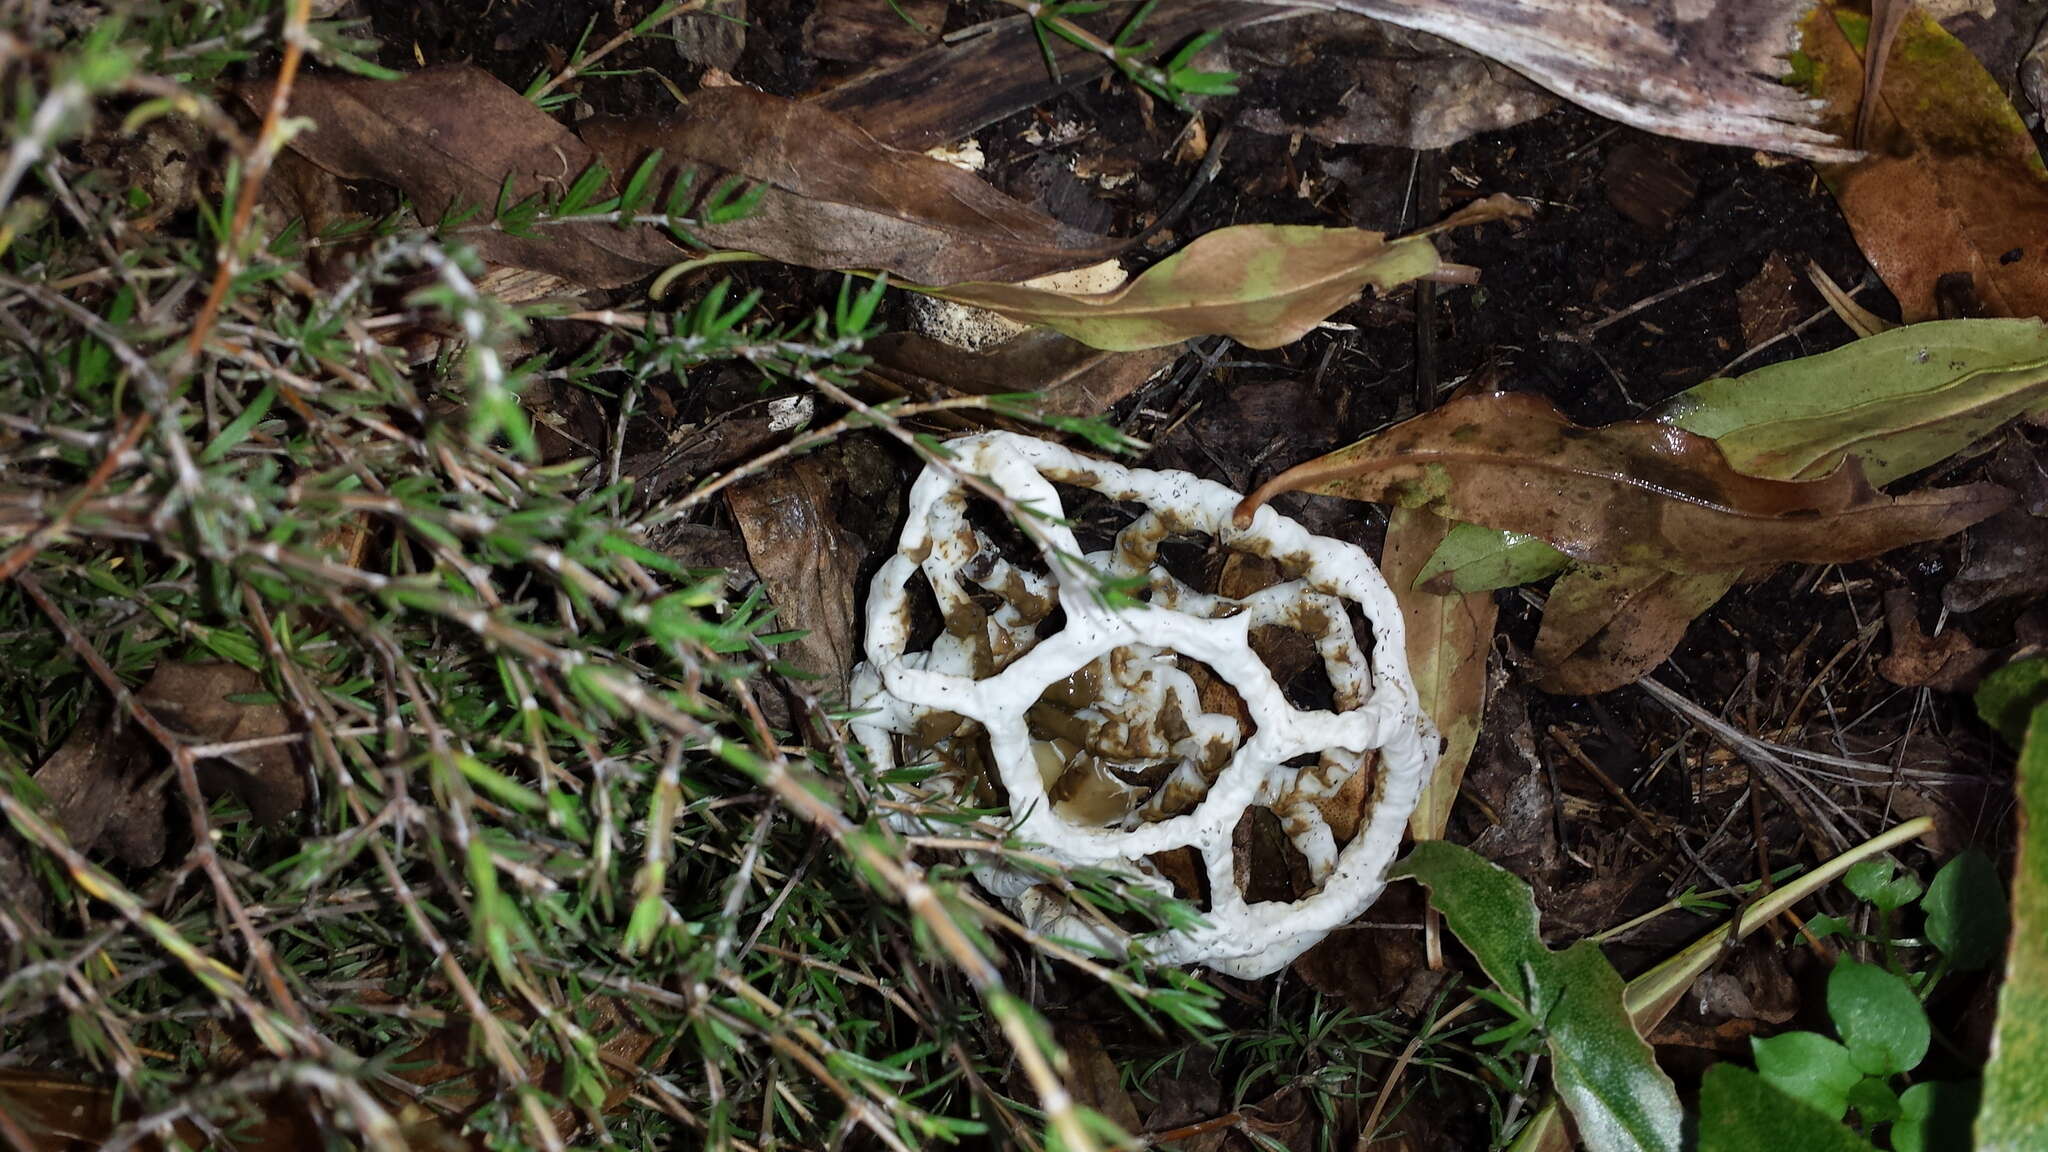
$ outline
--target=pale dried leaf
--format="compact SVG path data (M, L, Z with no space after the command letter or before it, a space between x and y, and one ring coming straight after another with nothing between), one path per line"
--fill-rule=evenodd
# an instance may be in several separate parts
M1391 513L1380 565L1403 611L1409 664L1423 709L1435 720L1445 748L1409 822L1411 835L1418 840L1441 837L1478 738L1486 700L1487 672L1497 608L1491 592L1439 594L1417 588L1417 578L1424 564L1450 529L1450 523L1427 511L1402 508Z

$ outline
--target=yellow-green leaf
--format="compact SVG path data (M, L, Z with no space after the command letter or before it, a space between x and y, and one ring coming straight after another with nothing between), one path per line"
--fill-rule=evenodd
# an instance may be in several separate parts
M985 308L1022 323L1041 324L1100 350L1127 351L1157 347L1204 335L1226 335L1251 348L1271 348L1290 343L1357 298L1367 284L1382 292L1436 271L1441 259L1428 239L1406 238L1389 242L1381 232L1296 225L1239 225L1208 233L1122 287L1105 293L1075 294L1023 285L962 284L931 292L944 298Z
M1410 819L1411 834L1418 840L1440 838L1478 737L1485 702L1488 658L1498 609L1490 592L1441 595L1417 587L1416 572L1451 527L1448 522L1426 510L1399 508L1391 514L1380 565L1403 611L1409 664L1423 709L1436 722L1445 744L1437 765Z
M1825 353L1766 367L1735 378L1709 380L1675 396L1658 414L1659 420L1715 440L1732 467L1748 475L1791 480L1827 475L1845 458L1857 459L1871 484L1884 484L1947 459L2010 420L2048 409L2048 326L2036 319L2000 320L1970 319L1930 322L1893 329Z
M1204 335L1226 335L1251 348L1273 348L1293 341L1355 299L1367 284L1381 292L1439 271L1441 259L1425 234L1389 240L1381 232L1296 225L1253 224L1229 227L1205 234L1117 290L1079 295L1014 284L962 284L922 291L997 312L1019 322L1045 325L1090 346L1117 352L1153 348ZM1526 214L1528 209L1503 194L1470 204L1432 231Z

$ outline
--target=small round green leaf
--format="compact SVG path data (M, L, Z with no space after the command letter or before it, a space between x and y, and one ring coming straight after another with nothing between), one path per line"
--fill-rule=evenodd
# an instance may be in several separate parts
M1848 1104L1855 1109L1866 1128L1896 1120L1901 1114L1900 1099L1882 1079L1871 1077L1859 1081L1848 1091Z
M1865 964L1845 956L1830 974L1827 991L1828 1010L1856 1066L1867 1074L1881 1076L1907 1072L1919 1065L1930 1043L1930 1024L1918 999L1902 979L1881 967Z
M1902 1114L1891 1129L1890 1138L1895 1152L1942 1152L1947 1149L1959 1149L1972 1147L1972 1127L1981 1097L1981 1082L1972 1080L1956 1082L1929 1082L1913 1085L1898 1096Z
M1886 911L1893 911L1908 904L1922 893L1919 879L1910 872L1895 875L1895 866L1891 860L1879 857L1858 862L1844 874L1843 881L1852 893Z
M1968 971L1985 968L1999 957L2007 930L2006 897L1995 865L1982 853L1972 848L1952 859L1936 874L1921 905L1926 913L1925 933L1957 970Z
M1988 675L1975 693L1975 701L1980 717L1997 731L2016 749L2021 746L2031 715L2037 706L2048 701L2048 658L2034 658L2015 662Z
M1893 862L1882 857L1859 861L1843 874L1843 883L1852 893L1864 900L1875 902L1877 892L1892 879L1895 868Z
M1758 1073L1775 1088L1820 1110L1832 1119L1840 1120L1846 1111L1848 1090L1863 1079L1863 1074L1854 1064L1846 1047L1814 1032L1795 1031L1764 1039L1751 1040Z

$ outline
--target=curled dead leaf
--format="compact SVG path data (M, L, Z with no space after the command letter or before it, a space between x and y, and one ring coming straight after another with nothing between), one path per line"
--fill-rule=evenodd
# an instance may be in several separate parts
M1446 268L1427 236L1441 231L1529 214L1529 208L1507 195L1499 194L1471 203L1443 221L1416 234L1393 240L1369 230L1291 225L1238 225L1207 233L1118 289L1096 293L1065 293L1015 284L961 284L934 293L947 299L984 308L1023 323L1044 325L1095 348L1126 351L1158 347L1205 335L1226 335L1251 348L1274 348L1294 341L1353 300L1369 285L1381 293Z
M1587 696L1626 686L1661 664L1675 650L1693 619L1717 602L1741 577L1740 571L1680 573L1635 565L1573 565L1552 585L1532 654L1541 672L1536 686L1547 692Z
M223 663L162 664L139 694L138 701L175 734L196 744L230 744L286 737L292 728L280 704L243 699L268 692L261 676L239 665ZM260 823L275 823L305 803L306 785L288 742L281 740L233 750L199 762L200 784L210 792L222 788L235 792Z
M1993 654L1977 647L1966 635L1953 627L1929 637L1920 627L1914 596L1908 589L1896 588L1887 593L1885 601L1887 627L1891 635L1891 651L1879 661L1879 672L1887 681L1905 688L1930 687L1942 691L1968 690L1991 661Z
M1581 562L1699 573L1784 561L1843 562L1873 556L1905 544L1945 536L1996 513L2010 501L2008 491L1983 483L1889 497L1872 489L1852 462L1819 479L1796 482L1760 478L1736 472L1711 440L1668 425L1638 420L1589 429L1569 423L1547 400L1531 394L1493 393L1466 397L1277 476L1244 500L1237 513L1242 524L1259 505L1282 492L1299 490L1429 509L1450 518L1542 538Z

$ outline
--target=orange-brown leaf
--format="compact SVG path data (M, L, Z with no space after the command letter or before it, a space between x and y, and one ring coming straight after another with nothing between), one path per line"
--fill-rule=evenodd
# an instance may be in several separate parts
M1946 275L1966 276L1986 313L1997 316L2048 316L2048 170L2002 87L1963 46L1922 10L1899 11L1876 100L1860 144L1869 154L1860 161L1820 168L1864 252L1897 299L1907 322L1937 317L1936 284ZM1803 53L1811 65L1811 90L1825 101L1824 126L1847 135L1858 124L1870 19L1840 3L1821 4L1803 23Z

